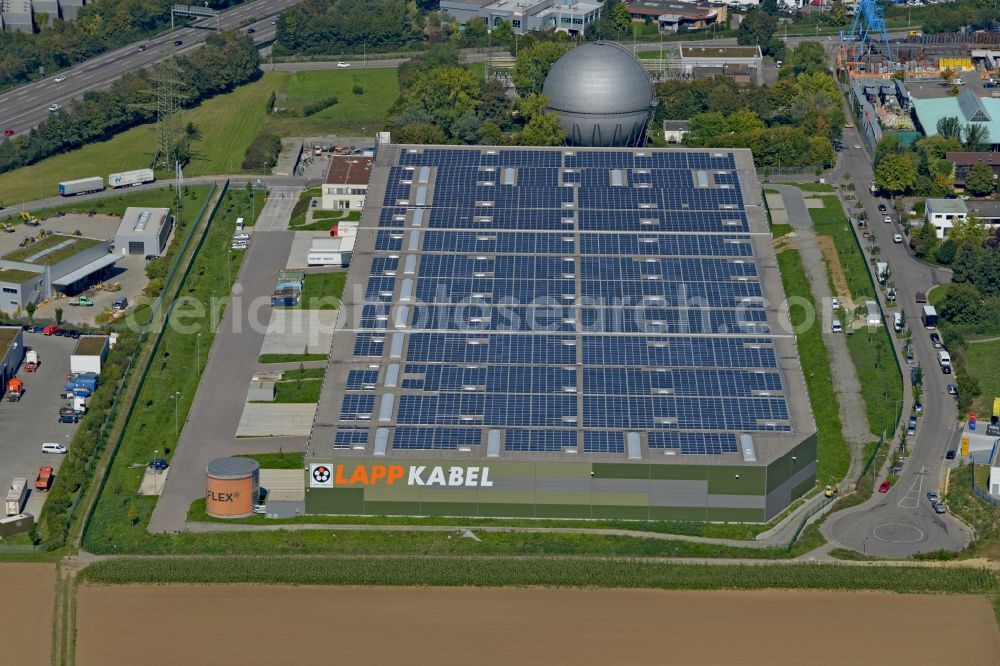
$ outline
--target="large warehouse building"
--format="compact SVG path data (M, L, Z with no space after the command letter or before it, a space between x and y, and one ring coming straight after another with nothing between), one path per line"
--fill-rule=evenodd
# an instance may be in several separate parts
M446 515L761 521L772 518L815 484L816 434L793 335L782 328L778 314L784 296L750 152L743 150L440 147L380 146L332 346L331 360L307 454L306 513Z

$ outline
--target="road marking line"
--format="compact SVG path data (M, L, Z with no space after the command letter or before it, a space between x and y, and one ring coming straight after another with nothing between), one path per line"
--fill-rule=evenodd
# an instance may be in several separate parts
M913 482L910 488L897 503L898 508L911 509L915 509L920 507L920 493L922 489L923 469Z

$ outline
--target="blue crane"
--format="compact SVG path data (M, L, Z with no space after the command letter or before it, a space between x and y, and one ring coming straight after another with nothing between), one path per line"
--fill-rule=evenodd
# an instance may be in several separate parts
M877 0L861 0L855 12L849 32L846 36L841 30L840 40L849 50L851 57L856 60L867 54L873 40L881 39L881 46L884 54L889 61L893 62L892 54L886 26L886 21L883 9Z

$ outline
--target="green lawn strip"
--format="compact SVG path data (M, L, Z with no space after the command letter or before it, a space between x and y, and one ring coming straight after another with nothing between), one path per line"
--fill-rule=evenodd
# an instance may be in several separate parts
M684 536L695 536L744 540L753 540L757 534L772 526L786 514L781 515L767 525L737 523L723 524L710 524L690 522L602 520L491 518L433 516L390 516L330 515L316 514L294 518L272 519L259 515L254 515L240 519L224 519L208 516L205 512L206 503L204 497L193 501L188 512L187 520L194 522L212 522L260 525L321 524L402 526L423 525L463 527L494 526L537 528L568 528L585 530L612 529ZM811 526L804 531L793 550L792 555L807 551L824 543L820 535L819 542L811 545ZM300 469L302 465L289 468Z
M237 455L255 460L259 463L262 469L303 469L304 465L304 453L291 453L279 452L277 453L255 454L237 454ZM204 512L205 504L205 499L200 499L202 513Z
M236 218L243 218L245 226L250 227L254 226L267 200L266 193L258 189L251 195L245 188L235 187L228 190L218 213L226 220L227 224L231 222L235 226Z
M52 234L25 247L14 250L3 256L4 260L24 262L44 252L46 253L31 262L35 264L52 266L59 263L72 256L88 249L100 243L98 239L61 234ZM69 244L56 248L65 243Z
M324 368L306 368L304 369L300 369L284 371L282 374L282 381L287 381L305 379L320 379L325 375L326 369Z
M247 149L259 130L267 114L264 101L277 82L290 76L282 72L268 72L259 80L179 113L179 126L184 127L191 121L198 129L202 137L193 143L193 155L183 174L189 177L209 174L242 173L241 165ZM46 159L36 164L0 175L0 198L8 207L22 201L58 196L58 182L86 177L99 176L106 179L111 172L150 167L156 144L156 130L152 123L127 130L106 141L96 142ZM156 174L160 178L174 178L173 169Z
M91 211L101 214L122 216L127 207L163 207L176 209L176 192L171 186L162 188L127 192L108 191L106 195L98 199L78 200L68 199L66 203L36 212L35 215L43 221L43 228L46 219L55 216L59 213L87 213ZM185 209L194 208L193 213L197 213L208 189L209 185L194 185L183 188L186 194L182 200L182 205ZM0 211L0 218L4 215L17 216L17 209ZM84 225L80 230L83 235L87 236L87 230Z
M262 354L258 359L258 364L271 364L288 363L327 360L328 354L318 354L314 353L306 354L280 353L272 353L270 354Z
M297 379L299 380L281 381L275 383L275 403L314 403L318 402L322 381L321 379Z
M961 553L959 557L984 557L993 560L1000 560L1000 509L994 506L975 495L972 489L972 471L969 465L964 465L949 472L948 492L945 498L948 510L975 530L977 538L966 550ZM989 465L976 465L977 468L981 467L988 471ZM980 490L985 490L985 486L980 486Z
M818 430L818 448L817 481L818 485L837 484L847 472L850 457L847 444L843 436L836 395L833 390L829 358L821 334L819 325L814 324L797 333L797 343L808 392ZM786 298L799 297L816 306L798 251L786 249L776 254L785 291ZM799 307L790 312L793 325L799 325L808 314Z
M834 193L834 188L832 185L823 183L796 183L795 186L804 191L807 192Z
M327 310L335 310L339 308L346 282L347 272L333 272L329 273L310 273L305 275L303 289L298 302L298 307L304 309Z
M112 464L107 481L83 541L89 547L99 547L118 531L132 529L128 513L133 506L136 511L136 529L144 532L155 503L155 498L136 496L136 490L143 474L145 464L158 451L159 456L169 458L177 443L176 417L182 424L193 401L201 373L192 370L197 336L189 331L194 327L200 332L202 354L205 359L216 335L211 322L221 320L225 303L223 296L228 293L227 258L235 221L218 215L209 227L204 243L193 260L192 268L181 288L177 307L183 307L185 314L183 331L169 325L154 353L152 365L141 386L137 406L125 430L122 444ZM231 259L230 279L237 277L243 254L234 254ZM215 295L214 308L205 306Z
M300 195L298 200L293 208L289 223L289 228L299 227L305 224L305 218L312 199L321 197L322 193L321 187L316 187L306 188Z
M824 207L809 209L810 216L813 220L816 234L831 237L835 245L846 282L856 305L863 305L863 300L876 298L863 256L858 248L854 233L837 197L833 196L823 196Z
M307 224L303 223L296 226L290 226L288 230L297 231L327 231L336 226L336 221L326 220L321 219Z
M264 128L285 135L297 135L284 131L303 124L294 121L306 120L311 125L324 127L330 130L359 130L363 127L368 137L381 126L399 93L397 68L353 68L349 70L313 70L296 72L289 77L283 88L286 98L279 104L291 111L300 113L310 104L333 97L337 97L337 103L311 115L307 118L287 118L280 116L271 116ZM361 86L361 94L356 94L354 86Z
M874 567L819 564L731 565L668 564L614 559L588 559L479 557L294 558L242 556L238 557L161 558L117 558L89 565L79 576L83 582L117 584L180 583L196 584L225 583L318 585L527 586L578 586L696 590L701 589L729 589L740 590L773 589L878 590L911 593L995 594L998 581L991 572L975 569L936 569L912 567Z
M771 226L772 236L776 239L786 235L792 232L793 228L789 225L785 224L775 224Z
M319 210L317 211L313 211L313 219L323 219L349 221L360 221L361 217L361 210Z

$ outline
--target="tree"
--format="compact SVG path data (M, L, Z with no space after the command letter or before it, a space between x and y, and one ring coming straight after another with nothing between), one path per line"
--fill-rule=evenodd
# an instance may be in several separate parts
M127 513L131 526L135 526L138 522L139 512L137 508L134 504L131 504Z
M33 322L33 318L35 313L37 309L37 304L33 302L29 302L26 306L26 310L29 321Z
M995 187L994 175L991 167L982 163L978 163L971 167L965 180L965 187L966 191L976 196L985 196L992 193Z
M524 98L534 94L540 94L546 77L549 71L556 61L569 51L571 45L554 42L545 42L539 41L529 46L520 48L512 75L513 81L519 95Z
M882 160L891 155L899 153L901 149L901 141L897 134L885 134L876 146L874 158L874 163L876 167L880 164Z
M764 55L778 55L784 47L782 40L773 37L777 26L777 20L772 15L760 10L754 10L745 15L743 20L740 24L737 36L737 43L741 45L759 45Z
M937 133L946 138L951 138L961 140L962 136L962 130L960 120L956 117L945 117L938 120L936 127Z
M488 32L488 27L485 19L479 16L475 16L466 22L464 30L462 34L463 40L467 46L480 46L486 43Z
M817 42L801 42L794 50L790 58L790 67L782 69L781 75L786 76L804 74L812 74L818 72L824 73L828 72L827 58L823 45Z
M938 247L938 240L936 234L936 229L925 219L924 223L920 226L912 230L910 234L910 243L917 257L922 258L932 256Z
M460 67L442 67L432 69L417 75L409 92L401 96L407 100L408 104L416 107L440 124L446 134L451 136L456 120L469 112L475 113L479 103L479 84L468 69Z
M490 41L493 46L513 46L515 42L515 36L510 21L502 20L494 27L490 34Z
M973 284L961 283L954 283L948 285L945 295L938 307L940 316L947 321L956 324L973 325L979 320L983 301L982 296Z
M988 150L990 143L991 143L988 128L984 125L980 123L968 123L964 129L964 145L967 151L978 152Z
M917 170L910 156L905 154L895 154L885 157L875 168L875 180L878 187L893 194L900 194L910 191L916 184L918 175Z
M524 99L520 105L520 114L528 119L521 133L519 143L523 145L536 146L554 146L563 144L567 135L560 125L557 113L547 113L545 109L549 101L543 95L537 94Z
M55 310L55 317L57 325L61 325L63 320L63 315L64 313L62 307L56 307Z

